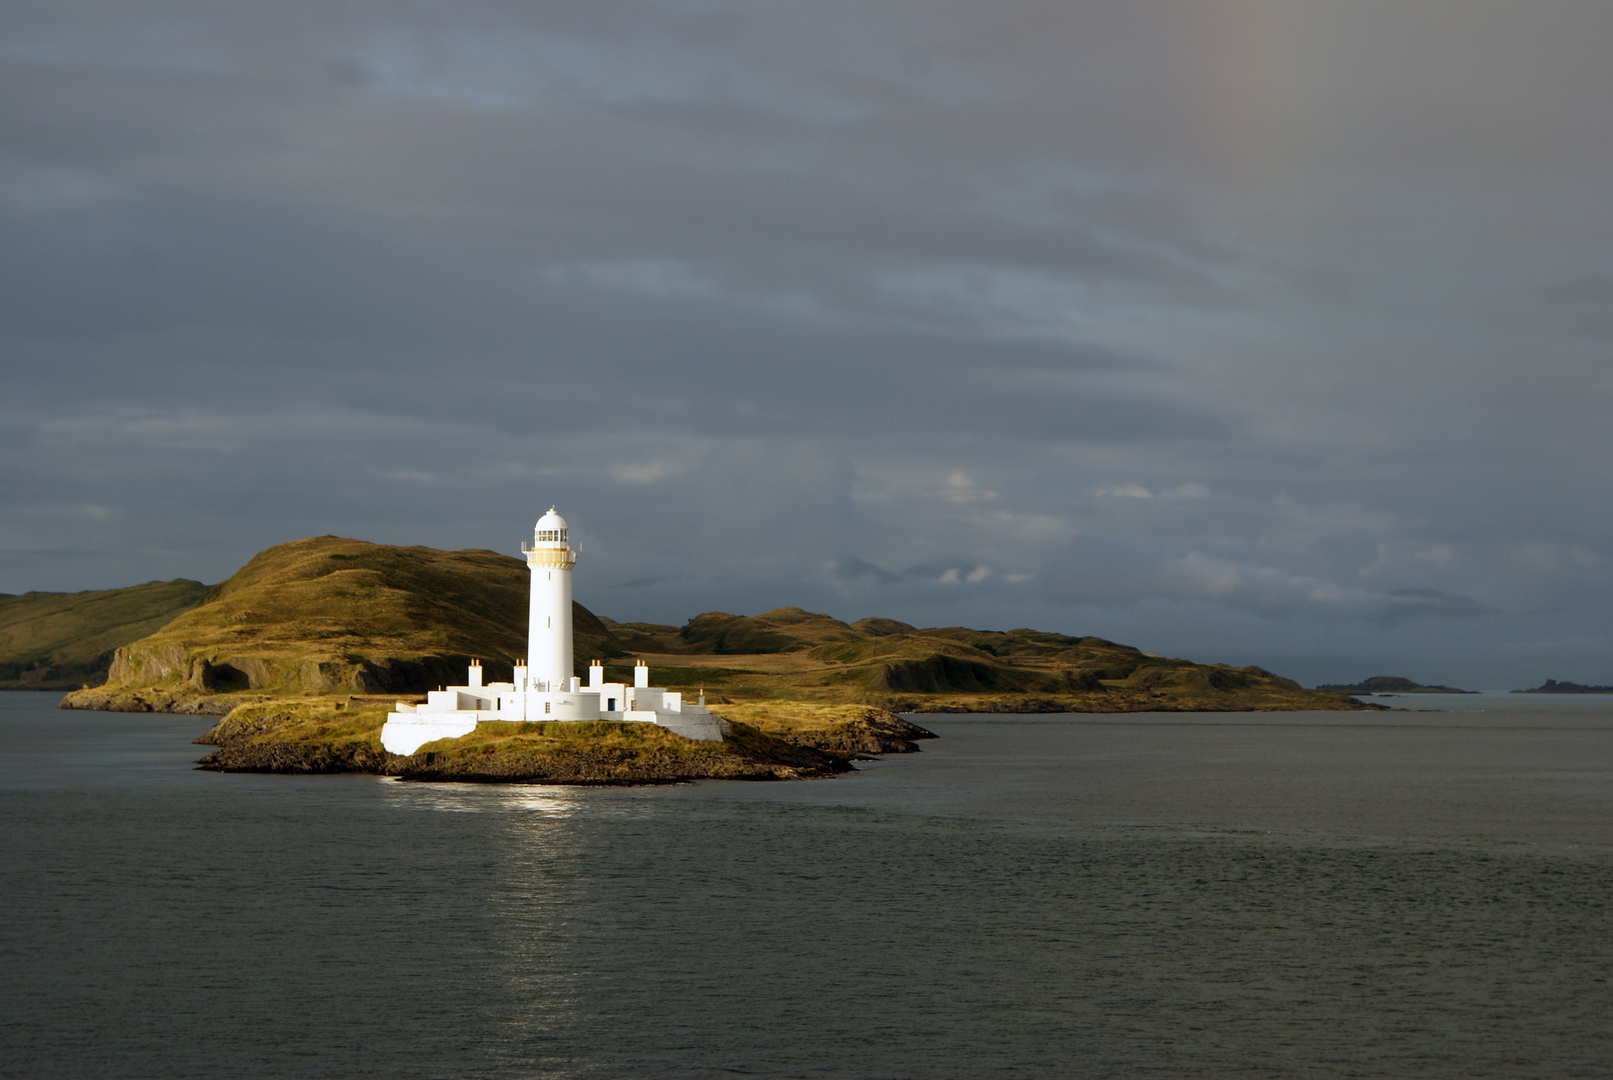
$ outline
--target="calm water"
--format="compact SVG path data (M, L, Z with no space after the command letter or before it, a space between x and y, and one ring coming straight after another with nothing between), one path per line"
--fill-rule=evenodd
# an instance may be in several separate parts
M1613 698L1394 698L1430 713L923 719L944 737L832 781L615 790L411 785L367 777L236 777L193 771L206 719L58 712L47 695L0 694L0 1074L23 1076L527 1077L1602 1076L1613 1070Z

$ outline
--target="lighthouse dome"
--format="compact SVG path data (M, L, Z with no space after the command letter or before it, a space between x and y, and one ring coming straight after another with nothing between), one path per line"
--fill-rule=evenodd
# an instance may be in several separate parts
M535 543L566 543L568 539L568 530L566 520L558 514L553 506L536 522L534 537Z

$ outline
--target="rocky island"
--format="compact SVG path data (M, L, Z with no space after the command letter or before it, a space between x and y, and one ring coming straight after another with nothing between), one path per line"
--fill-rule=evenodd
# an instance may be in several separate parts
M1550 694L1613 694L1613 686L1584 685L1566 681L1561 682L1548 678L1541 686L1529 689L1511 691L1511 693Z
M1153 655L1103 639L1025 630L924 629L881 617L849 623L791 607L751 617L711 612L678 626L611 621L573 604L575 669L599 658L612 681L628 680L638 659L654 665L660 683L706 696L709 708L733 729L721 743L696 743L650 725L606 722L483 724L464 738L432 743L405 757L385 753L377 734L390 708L461 678L474 657L496 678L509 678L524 656L528 582L522 561L489 551L397 547L326 536L271 547L159 629L115 649L103 684L70 692L61 707L220 715L222 720L199 741L217 748L202 761L203 768L279 772L367 771L416 779L636 783L716 777L781 779L831 775L869 754L912 751L930 732L895 715L900 712L1091 712L1358 709L1370 707L1343 695L1309 690L1260 668L1201 664Z

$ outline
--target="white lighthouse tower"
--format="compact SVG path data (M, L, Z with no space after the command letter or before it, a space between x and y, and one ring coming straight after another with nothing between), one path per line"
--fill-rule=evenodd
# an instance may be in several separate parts
M531 575L527 669L531 688L540 691L558 692L572 689L573 660L572 609L572 572L577 553L569 547L567 523L552 506L536 523L533 544L522 546Z
M573 673L572 573L577 553L569 546L568 525L552 506L536 523L532 545L521 544L531 576L527 665L515 666L513 682L483 682L483 669L478 661L470 667L466 684L426 692L424 703L399 702L381 729L381 745L391 753L409 756L428 743L462 737L475 731L480 721L530 722L603 721L652 723L697 741L721 742L729 725L705 709L703 696L695 704L685 704L680 692L650 685L648 668L641 659L635 666L633 683L606 681L603 659L590 662L587 687Z

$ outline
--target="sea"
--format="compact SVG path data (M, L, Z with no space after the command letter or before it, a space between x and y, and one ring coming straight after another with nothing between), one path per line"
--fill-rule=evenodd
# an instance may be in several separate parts
M914 717L941 737L834 779L787 783L716 782L636 788L417 784L370 776L225 775L195 770L208 718L56 711L54 694L0 694L0 1074L8 1077L805 1078L1146 1077L1607 1077L1613 1062L1613 698L1491 695L1379 698L1391 712Z

